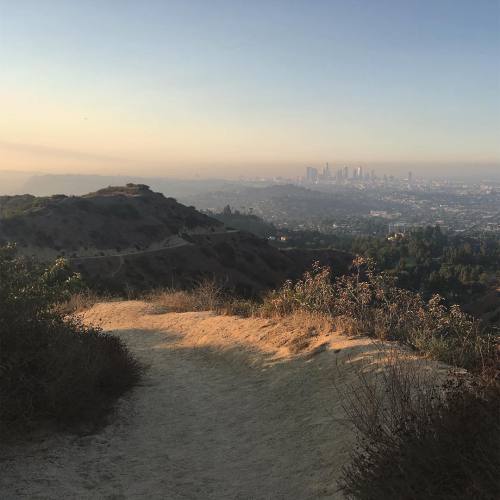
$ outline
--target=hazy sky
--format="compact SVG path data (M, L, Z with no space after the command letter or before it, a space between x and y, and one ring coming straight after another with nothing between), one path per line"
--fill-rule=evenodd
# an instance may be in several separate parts
M341 1L205 0L0 0L0 169L152 175L221 175L298 173L306 165L343 162L369 165L421 165L434 172L445 165L464 169L463 164L500 170L500 0L345 0Z

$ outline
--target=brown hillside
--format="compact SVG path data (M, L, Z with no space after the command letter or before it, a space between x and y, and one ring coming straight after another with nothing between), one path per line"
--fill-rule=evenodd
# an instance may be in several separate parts
M121 252L126 249L139 251L148 249L155 244L160 244L170 237L184 232L215 231L223 228L221 223L198 212L192 207L187 207L178 203L172 198L166 198L161 194L152 192L146 185L129 185L122 187L109 187L81 197L54 196L49 198L32 198L31 203L24 197L12 197L4 203L5 207L10 206L9 216L0 220L0 242L17 241L21 251L37 253L42 249L46 252L69 256L98 255L103 251ZM23 202L17 212L14 210L16 199Z
M222 284L242 295L251 295L263 289L277 286L286 278L300 274L316 256L282 252L252 234L228 229L220 222L159 193L154 193L145 185L130 184L120 187L109 187L81 197L59 195L46 198L38 198L29 196L5 197L0 200L0 244L15 242L22 254L48 260L61 256L67 258L74 269L80 272L91 285L113 291L128 289L142 290L160 286L186 287L203 278L215 278ZM344 269L350 259L333 255L334 267ZM332 263L332 254L327 258Z

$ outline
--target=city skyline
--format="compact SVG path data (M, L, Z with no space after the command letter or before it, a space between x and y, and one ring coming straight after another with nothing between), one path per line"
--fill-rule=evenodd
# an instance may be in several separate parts
M0 170L187 177L237 177L243 175L302 175L306 165L360 165L400 176L411 170L417 175L497 176L500 171L500 15L497 1L350 2L330 1L307 2L149 1L146 8L135 1L75 2L56 0L45 2L0 0L0 63L5 70L1 73Z

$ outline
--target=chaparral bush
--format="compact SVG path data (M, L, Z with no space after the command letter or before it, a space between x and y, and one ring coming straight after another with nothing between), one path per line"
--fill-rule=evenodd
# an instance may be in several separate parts
M70 424L87 421L100 417L112 404L114 400L132 386L139 378L140 366L120 340L113 336L103 333L99 328L86 326L77 319L66 315L57 305L68 300L78 283L79 277L70 271L63 260L58 260L47 266L17 255L14 247L2 247L0 251L0 432L44 421L63 424Z
M383 340L397 340L429 356L453 365L480 371L495 355L496 336L477 320L463 312L457 304L447 308L439 295L435 295L426 303L418 293L398 287L393 277L383 273L376 273L373 261L359 258L353 262L353 273L332 280L329 268L316 265L300 279L294 282L289 280L279 289L270 293L264 300L261 310L266 315L287 315L299 310L330 315L345 333L366 335Z
M440 500L488 500L500 497L500 422L499 415L500 386L497 382L454 373L442 386L434 381L435 373L432 369L426 373L425 366L410 361L401 351L396 350L384 360L384 369L378 377L366 374L363 369L359 370L357 380L342 388L344 405L348 419L358 431L358 443L351 455L350 463L344 467L339 486L348 498L367 500L431 499Z

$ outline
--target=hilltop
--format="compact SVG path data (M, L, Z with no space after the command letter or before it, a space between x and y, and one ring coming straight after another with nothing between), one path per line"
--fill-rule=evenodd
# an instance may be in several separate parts
M21 249L30 247L49 249L67 256L76 256L89 255L103 251L143 250L174 235L202 230L214 232L222 227L221 223L198 212L194 208L182 205L175 200L153 192L145 185L128 184L120 187L109 187L80 197L60 195L39 198L27 195L22 196L4 197L0 200L0 213L4 215L0 222L0 240L16 239Z
M10 196L0 198L0 245L13 241L17 244L19 253L47 260L60 256L68 259L72 267L81 273L90 284L106 290L145 289L160 286L188 286L204 277L213 278L242 295L251 295L261 290L279 285L285 278L301 273L311 260L305 255L289 255L271 246L264 240L248 232L228 229L219 221L152 190L144 184L128 184L124 186L111 186L83 196L54 195L50 197ZM346 268L349 256L337 257L333 251L324 256L338 267Z

